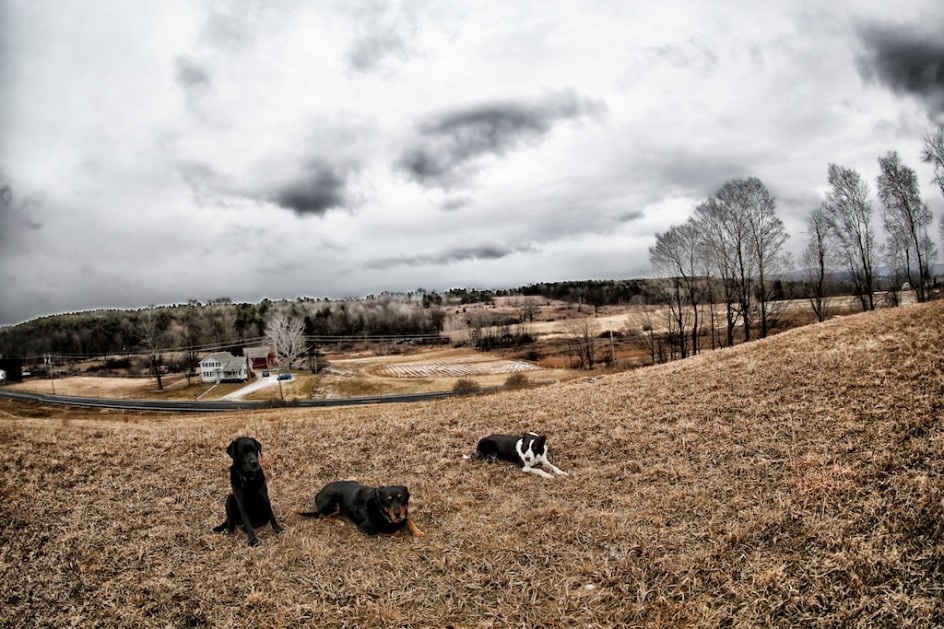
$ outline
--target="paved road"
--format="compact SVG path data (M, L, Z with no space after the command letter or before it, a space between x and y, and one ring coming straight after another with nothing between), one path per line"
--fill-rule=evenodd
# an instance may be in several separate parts
M312 407L343 406L386 403L404 403L430 400L456 396L453 392L444 392L383 396L373 396L312 400L274 401L248 401L224 400L200 402L180 401L122 400L41 394L0 390L0 397L5 397L43 403L92 408L105 408L126 410L174 412L218 412L283 407ZM483 387L479 392L490 392L499 390L503 387Z

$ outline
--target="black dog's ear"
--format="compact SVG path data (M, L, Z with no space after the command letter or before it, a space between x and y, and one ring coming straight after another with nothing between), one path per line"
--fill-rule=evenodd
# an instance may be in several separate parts
M534 444L540 452L544 450L547 437L545 435L540 435L534 439Z
M262 451L262 446L260 442L253 438L250 439L253 443L256 449L258 454L261 455Z
M235 458L235 452L237 440L233 440L229 445L226 450L228 455L231 457L229 458Z

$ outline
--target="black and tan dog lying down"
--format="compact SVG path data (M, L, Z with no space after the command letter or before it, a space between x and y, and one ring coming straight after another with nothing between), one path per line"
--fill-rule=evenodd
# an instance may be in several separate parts
M354 481L336 481L327 484L317 494L315 500L317 510L313 512L301 512L300 515L308 517L320 517L333 524L338 525L343 524L339 517L348 519L367 535L381 534L397 536L406 528L413 536L421 537L425 534L415 525L409 516L409 490L404 486L369 487Z

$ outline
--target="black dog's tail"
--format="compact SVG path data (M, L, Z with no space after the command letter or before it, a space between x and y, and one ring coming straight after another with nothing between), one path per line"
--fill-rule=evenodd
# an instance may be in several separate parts
M298 516L299 515L306 517L317 518L321 517L321 513L317 511L313 511L315 512L298 512Z

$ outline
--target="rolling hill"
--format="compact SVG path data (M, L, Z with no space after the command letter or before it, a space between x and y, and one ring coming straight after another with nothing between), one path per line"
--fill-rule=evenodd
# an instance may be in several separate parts
M0 622L5 626L469 626L942 626L944 620L944 301L835 319L667 365L532 389L412 405L254 411L229 415L181 416L72 410L0 400L0 533ZM407 484L413 496L413 517L427 537L369 538L350 527L299 518L323 483L348 477L370 484ZM245 433L261 441L272 503L285 531L280 537L263 527L258 548L210 531L223 517L230 440ZM467 458L484 434L529 429L549 434L550 459L570 475L550 481Z

